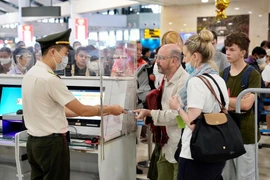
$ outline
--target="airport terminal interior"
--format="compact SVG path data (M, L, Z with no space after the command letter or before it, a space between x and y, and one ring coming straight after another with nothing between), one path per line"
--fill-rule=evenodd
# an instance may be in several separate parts
M152 103L147 100L149 93L161 88L167 88L168 84L165 68L162 64L170 57L159 54L160 50L168 44L174 44L180 53L179 64L185 73L192 60L188 63L183 60L189 57L185 53L189 42L193 42L192 37L200 36L202 31L206 31L211 33L212 60L218 67L217 73L223 72L228 67L233 67L233 63L230 59L230 44L225 44L227 37L234 33L243 33L249 38L250 42L243 56L245 62L256 69L261 78L260 88L252 89L243 98L254 97L254 103L248 112L252 111L252 124L247 133L253 132L252 143L246 143L253 146L252 161L248 162L254 169L254 178L239 178L240 167L236 164L235 171L236 177L230 179L223 177L224 180L270 180L270 19L270 0L110 0L0 0L0 180L31 180L31 169L27 147L29 137L35 137L28 129L27 119L24 118L24 107L22 92L23 78L37 65L44 64L44 51L51 47L39 40L55 33L64 32L71 28L68 40L49 41L51 46L71 47L66 55L59 55L68 59L62 68L64 62L57 64L54 57L49 61L55 62L54 69L49 68L48 73L57 77L80 103L87 106L99 105L100 112L106 109L108 105L118 105L124 108L125 113L116 116L109 113L99 114L102 116L82 116L66 117L67 130L63 133L68 142L70 157L70 180L157 180L158 175L165 173L159 168L159 162L162 158L174 168L177 163L173 157L178 145L180 138L172 144L174 137L169 137L173 134L168 128L175 127L180 132L176 135L181 137L185 129L189 128L181 118L179 109L170 109L169 100L165 101L163 97L171 98L174 94L181 96L181 91L175 93L169 97L162 94L159 104L166 105L160 110L149 111L152 118L137 118L139 114L133 111L137 109L146 109ZM177 113L170 124L163 124L155 126L154 114L162 112ZM233 111L237 111L242 108L242 97L230 97L230 88L228 88L228 98L234 98L235 103ZM167 170L168 179L160 178L158 180L176 180L177 173ZM164 129L168 139L164 142L157 142L157 130L161 133L159 138L163 138ZM154 154L159 150L169 146L163 156ZM199 179L180 178L178 173L178 180L201 180ZM55 109L44 109L44 111L54 113ZM142 87L141 82L148 82ZM182 121L184 125L180 124L179 116ZM40 99L34 95L32 99Z

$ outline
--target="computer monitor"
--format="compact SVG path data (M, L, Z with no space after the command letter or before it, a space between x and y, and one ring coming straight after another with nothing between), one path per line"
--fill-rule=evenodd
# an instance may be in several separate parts
M13 138L16 133L25 130L25 127L23 123L23 119L22 115L18 115L21 117L15 117L13 113L17 113L15 112L19 109L22 109L22 99L21 86L20 86L1 85L3 86L0 86L0 94L1 92L0 101L0 114L2 121L2 125L1 123L2 129L2 133L4 138Z
M17 111L18 109L22 109L22 96L21 87L19 86L10 86L6 85L8 86L2 86L1 89L0 109L0 113L1 117L3 114L13 113Z
M99 105L100 103L100 88L98 87L90 87L92 88L86 87L68 87L69 90L82 104L87 105Z
M81 103L85 105L89 105L93 106L96 105L100 105L100 87L68 87L69 90L80 102ZM100 117L96 116L92 116L94 117L79 117L82 119L100 119ZM103 99L105 96L104 91L103 93ZM104 103L104 98L103 101Z

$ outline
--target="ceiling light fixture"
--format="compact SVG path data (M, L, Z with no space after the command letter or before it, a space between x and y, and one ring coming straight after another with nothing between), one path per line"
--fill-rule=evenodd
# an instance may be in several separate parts
M201 19L204 21L207 21L207 19L205 18Z
M262 17L261 13L259 16L260 17Z
M207 0L201 0L202 3L207 3L209 1Z
M252 14L252 12L250 11L247 13Z
M183 24L183 26L187 26L187 24Z
M237 7L236 6L235 10L239 10L241 8Z

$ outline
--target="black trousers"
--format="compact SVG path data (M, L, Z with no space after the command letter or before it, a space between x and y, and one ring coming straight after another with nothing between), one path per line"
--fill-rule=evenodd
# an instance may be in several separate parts
M27 142L27 150L28 160L31 166L31 180L70 180L70 157L68 144L65 136L56 134L58 135L53 135L42 137L37 137L29 136Z
M221 173L225 165L225 162L213 163L208 163L200 162L188 159L186 159L179 157L178 166L178 180L223 180Z

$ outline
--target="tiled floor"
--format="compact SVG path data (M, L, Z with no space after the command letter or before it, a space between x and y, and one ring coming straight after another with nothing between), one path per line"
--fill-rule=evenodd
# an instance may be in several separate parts
M260 180L270 180L270 140L270 136L262 136L260 143L262 143L269 144L269 147L264 147L261 149L259 149L259 170ZM137 145L137 161L140 162L140 161L147 160L148 156L147 155L148 150L147 149L147 144L142 143L139 143L138 147ZM147 180L147 175L148 169L146 168L139 168L143 170L144 174L140 175L137 175L137 180L141 179L142 180Z

